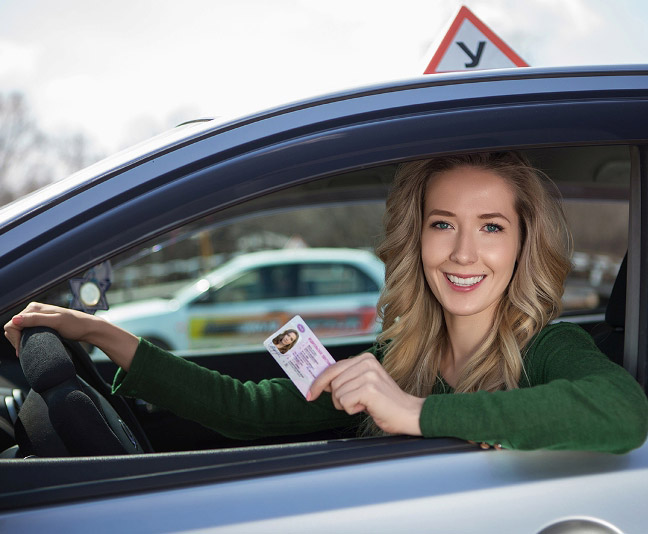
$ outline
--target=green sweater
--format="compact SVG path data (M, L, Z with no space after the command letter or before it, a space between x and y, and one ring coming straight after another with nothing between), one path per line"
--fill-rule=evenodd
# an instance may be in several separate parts
M648 431L648 402L640 386L623 368L611 362L598 350L590 336L578 326L568 323L559 323L545 328L534 338L524 358L525 370L518 390L492 392L456 393L441 380L424 403L420 418L421 431L425 437L453 437L492 444L499 443L505 448L525 450L542 448L587 450L623 453L642 445ZM245 439L276 435L298 434L333 428L358 426L363 416L351 416L334 408L330 395L325 393L314 402L307 402L288 378L281 378L245 383L175 356L141 340L128 373L120 369L115 376L113 392L142 399L170 410L182 417L196 421L232 438ZM372 351L380 360L382 355L373 347Z

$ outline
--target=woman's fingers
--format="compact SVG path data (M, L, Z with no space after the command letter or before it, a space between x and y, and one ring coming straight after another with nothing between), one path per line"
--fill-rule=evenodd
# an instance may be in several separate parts
M395 395L402 392L374 358L356 362L356 365L351 366L344 372L335 377L330 383L332 396L334 403L338 409L343 409L351 415L367 410L367 403L381 395L386 396Z
M490 448L491 448L491 447L488 443L484 442L478 443L474 441L468 440L467 441L468 443L474 445L479 445L482 449L486 450ZM493 450L494 449L499 451L504 450L504 449L501 444L497 443L496 443L492 445Z
M312 385L307 399L314 400L324 391L331 391L333 406L352 415L365 411L371 415L377 425L387 432L420 435L419 417L424 399L407 394L392 379L372 354L366 353L354 358L337 363L324 371Z
M350 377L345 374L337 378L332 383L332 400L337 409L343 410L352 415L359 413L367 409L366 405L363 401L363 396L366 396L366 391L369 379L365 376L360 376Z
M364 353L356 357L340 361L326 368L316 379L311 386L307 396L307 400L312 401L316 400L323 391L331 392L332 385L333 381L356 366L360 362L364 361L367 357L375 359L375 357L369 353ZM342 382L346 379L342 377ZM341 383L338 380L337 384ZM336 408L340 409L337 405Z
M21 313L11 318L4 326L5 336L16 350L16 354L17 356L21 337L21 333L23 328L31 326L32 320L30 316L33 312L40 310L40 305L37 303L30 303Z
M19 325L14 323L14 317L10 321L5 324L4 329L5 336L16 350L16 355L18 355L18 348L20 341L21 333L21 329Z

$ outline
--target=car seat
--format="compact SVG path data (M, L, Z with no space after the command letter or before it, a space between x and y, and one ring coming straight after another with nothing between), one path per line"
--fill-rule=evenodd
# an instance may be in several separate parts
M596 343L600 350L604 353L614 362L622 366L624 353L625 314L626 298L627 276L627 252L620 267L607 304L604 323L597 326L593 334Z

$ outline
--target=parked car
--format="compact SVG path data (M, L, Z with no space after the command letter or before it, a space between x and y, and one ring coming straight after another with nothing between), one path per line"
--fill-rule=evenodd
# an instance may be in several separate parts
M384 278L384 264L371 252L356 249L299 248L262 251L237 256L202 278L182 288L169 298L139 300L115 306L100 315L113 323L166 349L179 350L258 344L296 315L301 315L315 333L322 338L376 333L379 329L376 313L376 306Z
M511 70L435 75L329 95L231 121L189 124L106 160L0 210L0 319L4 321L31 300L66 301L70 293L69 280L89 280L88 271L108 259L113 264L113 287L128 303L130 287L152 282L176 284L179 270L158 267L243 250L264 232L289 237L297 233L312 247L371 247L379 237L384 198L398 163L440 154L519 149L556 181L565 199L579 260L570 284L596 296L563 316L593 333L604 349L646 388L648 381L648 253L648 128L648 68L625 66ZM624 455L557 451L487 451L456 439L354 438L345 429L284 439L236 442L148 404L106 395L115 366L105 359L90 360L80 348L49 337L41 358L23 371L9 343L0 344L0 378L4 400L0 422L0 526L8 532L58 531L67 532L350 532L585 532L645 533L643 502L648 490L648 444ZM71 414L56 421L57 427L76 429L64 438L54 430L45 408L30 424L43 433L26 437L23 420L38 401L30 391L47 386L54 374L45 372L56 360L88 383L99 406L110 402L118 415L111 419L115 433L140 445L130 455L96 456L91 448L93 433ZM216 347L206 345L182 356L245 381L283 375L264 347ZM326 341L336 360L356 354L371 344L374 333ZM119 289L127 269L145 262L130 286ZM610 269L622 264L616 277ZM44 452L27 457L37 447Z

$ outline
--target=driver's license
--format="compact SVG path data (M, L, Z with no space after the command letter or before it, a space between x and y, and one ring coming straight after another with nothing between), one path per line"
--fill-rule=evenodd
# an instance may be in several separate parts
M301 393L305 396L316 377L325 369L336 362L300 316L296 316L264 341L264 345L270 353L279 364Z

